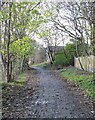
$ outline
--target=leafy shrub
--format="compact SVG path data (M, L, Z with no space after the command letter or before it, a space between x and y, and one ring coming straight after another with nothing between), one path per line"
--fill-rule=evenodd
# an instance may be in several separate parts
M74 56L76 56L76 47L75 43L71 43L69 44L68 44L65 46L63 51L61 51L57 53L56 52L55 58L54 65L57 66L59 65L64 66L72 65L73 67L74 63ZM79 44L78 43L78 48L79 56L83 55L82 54L83 49L83 45ZM65 51L66 55L64 54L64 49Z

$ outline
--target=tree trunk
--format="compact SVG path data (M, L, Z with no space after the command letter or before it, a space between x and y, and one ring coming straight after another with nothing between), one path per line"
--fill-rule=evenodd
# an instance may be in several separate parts
M78 58L79 63L82 69L83 71L84 69L79 57L78 49L77 44L77 40L76 42L76 54Z
M48 54L50 61L50 62L52 65L54 61L54 57L52 47L51 49L49 45L48 47Z
M8 28L8 35L7 48L7 81L9 82L11 80L9 71L10 69L10 53L9 49L10 43L10 31L11 17L11 11L12 3L9 3L9 15Z
M24 59L22 57L21 60L20 72L23 72L23 63Z
M10 80L13 80L13 64L11 60L10 65L10 73L9 74Z
M7 82L7 74L6 67L6 63L4 59L3 60L3 56L1 52L0 53L1 64L2 72L2 76L5 82Z
M0 22L0 27L1 25L0 30L0 67L1 73L0 73L2 78L0 78L2 80L5 82L7 82L7 78L6 67L6 62L4 56L3 57L1 50L2 52L2 39L1 41L2 37L2 33L1 35L2 27L2 22ZM0 6L0 11L1 9L1 4ZM5 35L6 33L6 28L5 30ZM4 42L5 44L5 40L4 38ZM0 3L1 3L1 2L0 1ZM5 22L5 24L6 24L6 23Z
M0 54L0 80L1 82L3 78L2 74L3 75L2 63L1 52Z
M51 57L48 51L48 55L50 62L50 64L53 64Z

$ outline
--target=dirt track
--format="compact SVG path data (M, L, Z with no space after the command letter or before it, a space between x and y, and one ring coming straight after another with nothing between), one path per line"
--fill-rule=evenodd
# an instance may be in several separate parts
M36 77L37 82L35 87L36 89L37 90L33 93L32 94L31 84L30 85L29 82L31 83L31 77L30 78L27 82L28 82L28 84L26 86L18 96L13 99L13 101L9 100L11 105L9 106L10 105L6 106L10 108L6 109L6 107L3 111L3 119L4 117L11 118L93 118L93 113L91 112L93 109L91 105L81 92L79 89L77 92L77 88L74 86L73 85L71 89L71 85L66 82L61 80L60 78L53 74L49 71L38 67L35 67L33 68L37 70L37 73L33 76ZM8 111L10 112L7 112Z

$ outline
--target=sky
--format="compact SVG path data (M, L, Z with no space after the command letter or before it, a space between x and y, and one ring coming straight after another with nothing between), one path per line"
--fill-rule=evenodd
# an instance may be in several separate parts
M43 39L36 38L36 41L41 44L44 45L45 48L46 45ZM54 23L50 22L47 24L45 25L49 27L49 29L52 28L53 24ZM52 1L55 5L56 3L56 1L58 2L63 0L49 0L47 1L51 2ZM64 44L67 44L69 41L68 37L66 36ZM63 46L63 42L64 41L60 42L61 43L57 45L59 46ZM62 38L59 36L58 40L59 38L59 42ZM43 29L44 29L45 24L43 25L42 23ZM64 11L61 12L64 13L66 11L62 12ZM52 4L53 3L51 3L51 4ZM49 5L50 7L50 4ZM63 20L63 22L64 22L64 21Z
M66 10L63 10L62 8L60 12L60 15L64 16L64 13L66 15L68 14L69 17L69 13ZM70 42L70 37L68 37L67 36L65 37L65 43L64 44L66 44ZM59 1L64 1L64 0L48 0L49 2L52 2L56 4L56 2L59 2ZM37 40L40 44L44 44L44 43L42 39L39 39L37 38ZM66 25L67 24L68 25L68 22L63 21L62 19L60 20L62 24L65 24ZM72 33L75 33L74 30L73 30L69 26L68 29L72 31ZM62 42L59 44L60 46L64 43ZM89 0L91 2L92 1L93 2L94 0ZM86 1L86 0L82 0L82 1ZM71 0L69 0L70 2ZM60 37L59 38L60 39ZM67 0L68 1L68 0ZM77 1L77 0L76 0ZM81 0L80 0L81 1ZM66 13L67 12L67 13Z
M46 1L47 2L48 1L48 3L53 3L56 4L57 2L64 2L65 1L65 2L77 2L78 1L79 2L80 1L81 2L82 1L82 2L85 2L86 0L41 0L41 1ZM27 2L40 1L40 0L5 0L5 1L16 1L17 2L19 1L19 2L21 1L21 2L26 2L27 1ZM37 42L38 42L39 44L46 45L44 44L43 39L40 39L38 37L35 37L33 39L36 39ZM67 37L65 42L65 44L68 43L69 41ZM65 11L62 11L61 14L64 14L65 13ZM91 2L93 2L94 0L87 0ZM62 43L59 44L59 45L62 45ZM63 23L64 21L62 21ZM3 0L4 1L4 0ZM60 39L60 38L59 38Z

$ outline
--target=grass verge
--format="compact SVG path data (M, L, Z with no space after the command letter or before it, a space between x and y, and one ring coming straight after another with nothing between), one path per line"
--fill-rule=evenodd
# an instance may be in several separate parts
M4 86L12 86L12 87L16 86L20 87L24 85L27 73L26 75L26 71L25 73L20 73L22 74L18 75L17 79L14 80L10 82L6 83L7 82L2 82L0 83L3 89Z
M46 60L45 62L32 65L33 66L41 67L44 68L47 66L48 62Z
M78 70L73 67L67 67L58 71L61 73L62 77L64 77L68 80L72 81L76 84L80 86L84 91L85 89L86 94L95 101L95 85L93 81L93 73L86 72L81 70Z

